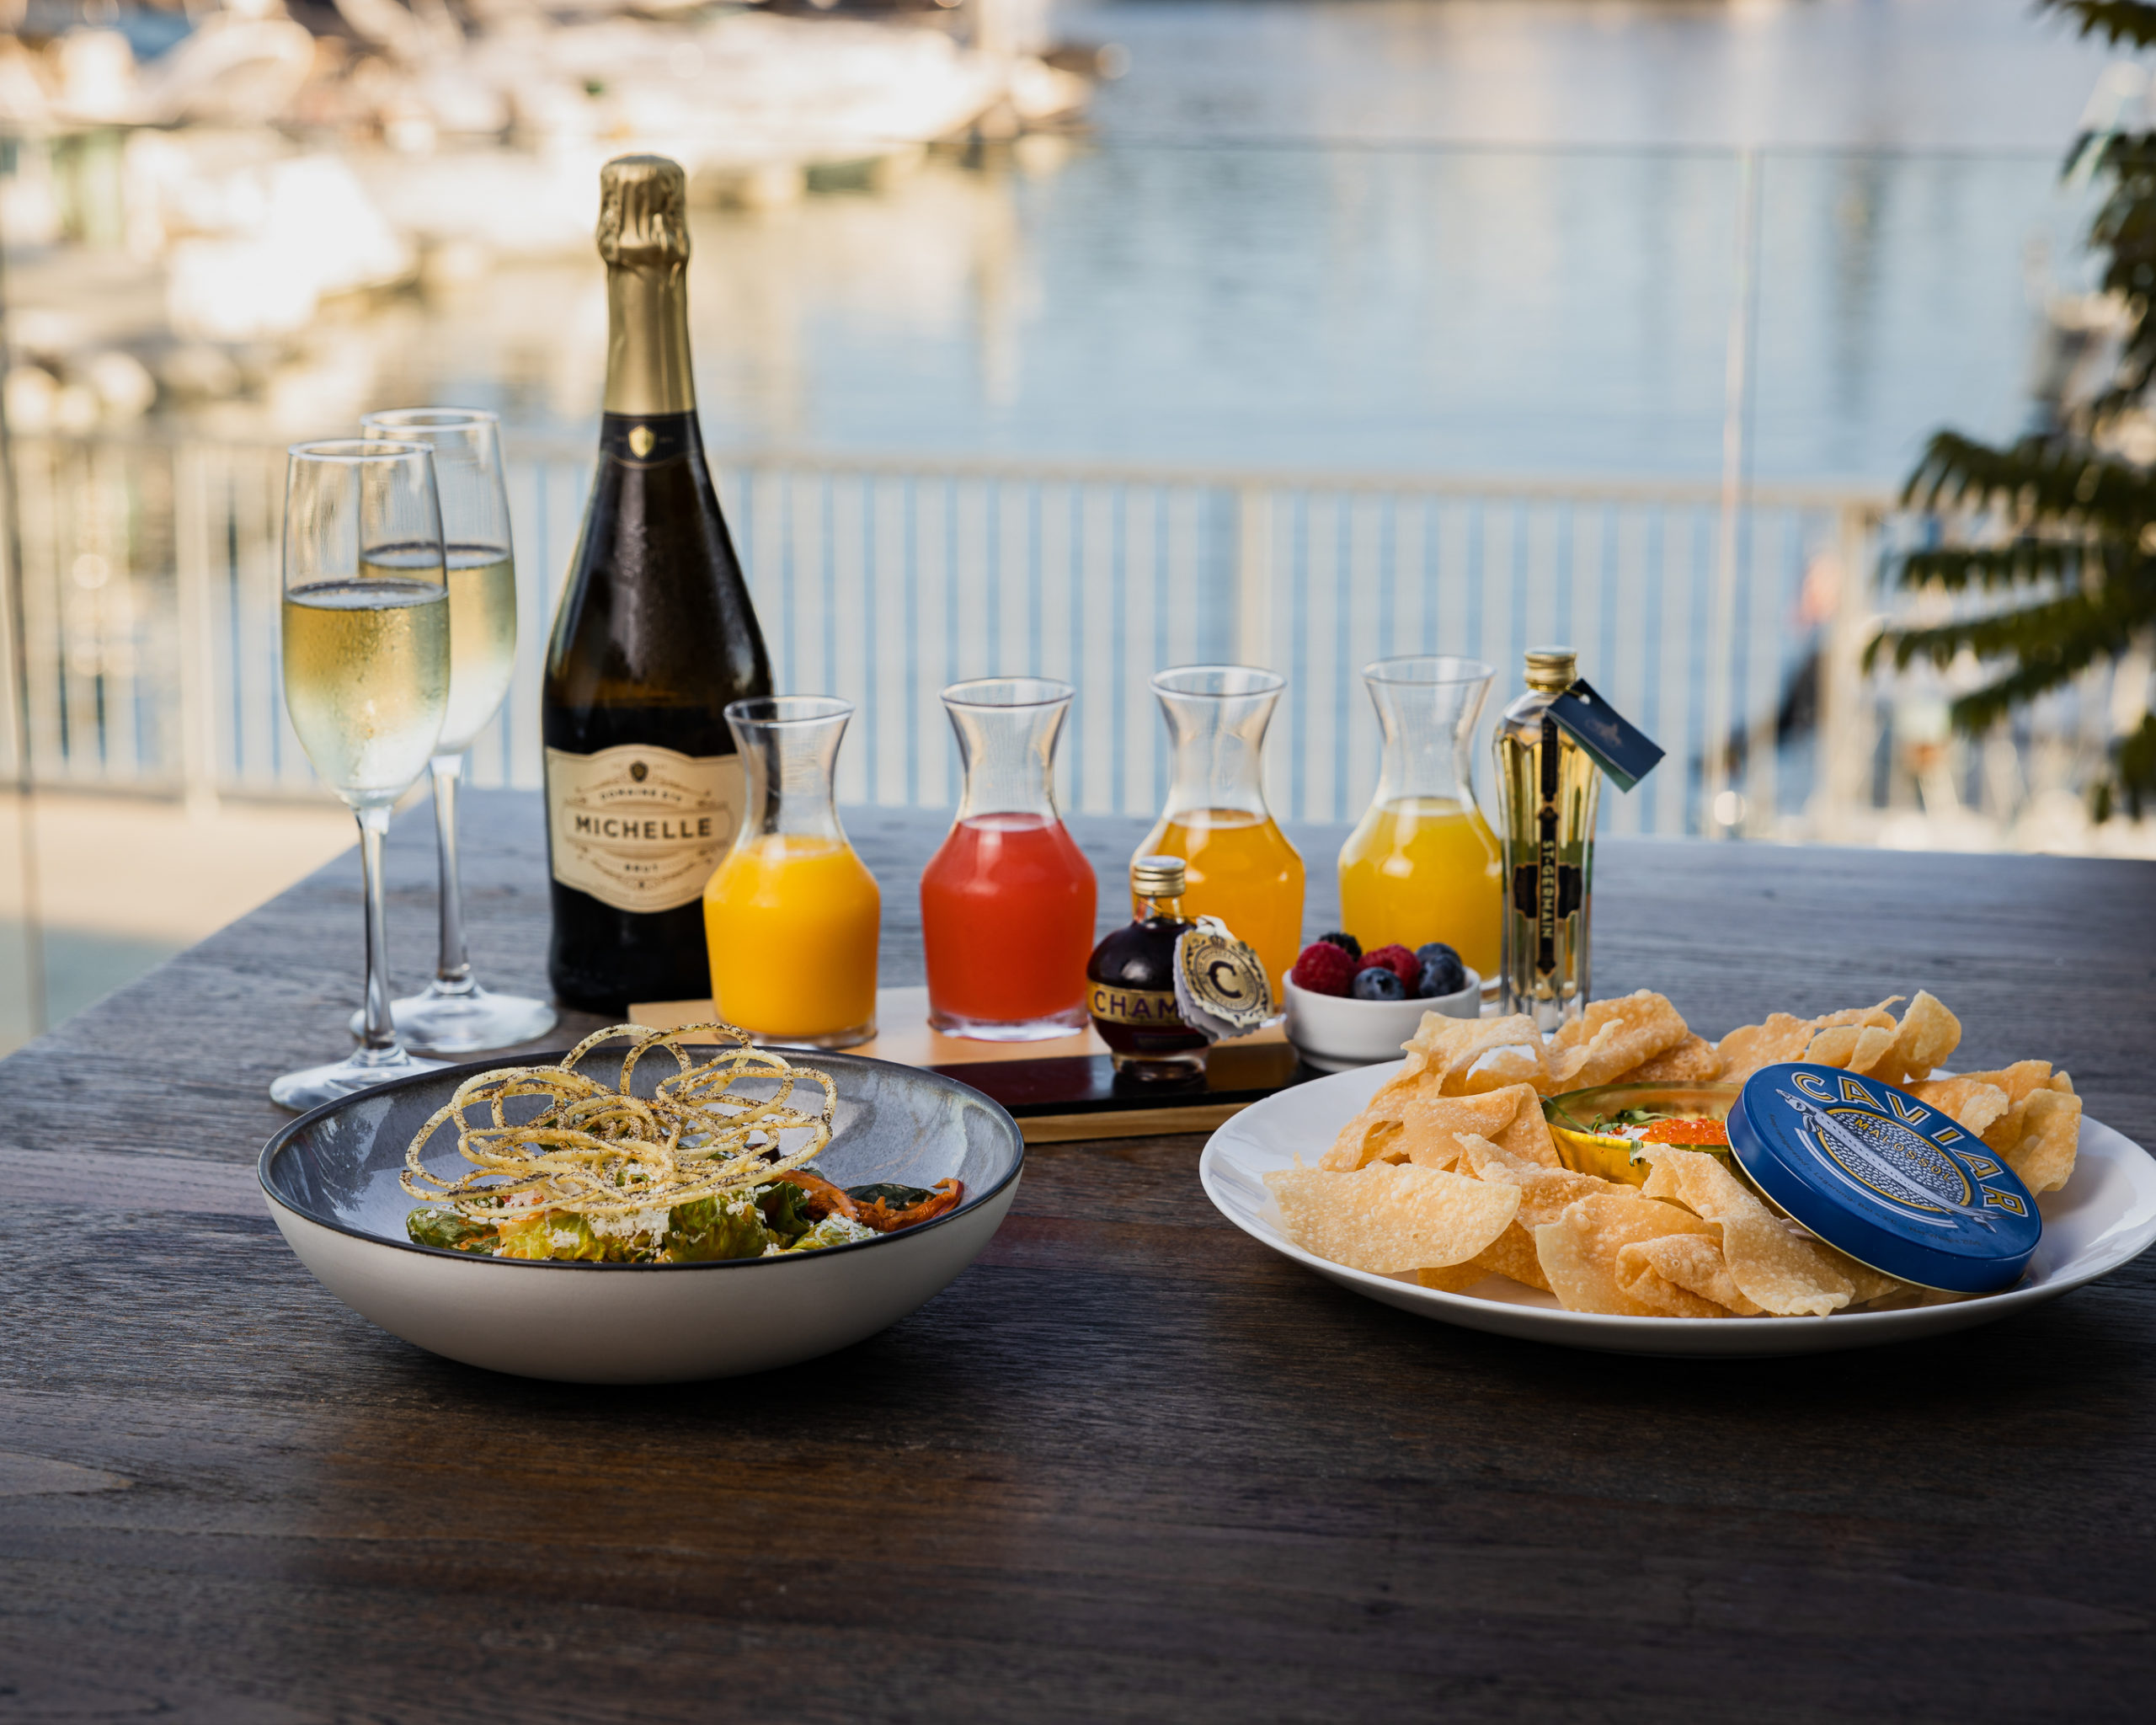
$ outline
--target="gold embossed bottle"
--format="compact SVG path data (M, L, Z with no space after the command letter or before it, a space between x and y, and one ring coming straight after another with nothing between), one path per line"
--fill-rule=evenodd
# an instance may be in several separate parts
M1114 1069L1121 1076L1151 1081L1192 1081L1203 1072L1209 1044L1206 1033L1188 1025L1180 1015L1175 989L1176 943L1193 927L1182 905L1187 876L1184 859L1169 855L1140 855L1131 864L1131 889L1137 912L1132 922L1113 932L1096 947L1086 969L1088 1010L1097 1032L1110 1049Z
M665 158L632 155L606 164L597 248L608 269L609 356L597 471L579 542L554 622L542 700L552 913L549 973L558 996L574 1007L618 1015L632 1001L701 998L709 987L701 895L741 820L744 777L723 713L730 702L771 693L766 648L708 472L696 416L688 347L685 274L689 253L684 172Z
M1588 998L1593 845L1601 772L1577 742L1549 715L1548 708L1577 679L1576 654L1568 648L1532 649L1526 655L1527 692L1505 710L1493 738L1502 830L1505 898L1502 943L1506 1012L1529 1014L1546 1033L1582 1012Z

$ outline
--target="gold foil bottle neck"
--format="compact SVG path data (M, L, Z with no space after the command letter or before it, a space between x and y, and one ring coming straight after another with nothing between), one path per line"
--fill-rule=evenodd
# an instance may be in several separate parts
M1183 858L1162 854L1134 858L1131 869L1132 889L1138 897L1150 900L1179 899L1187 889L1187 867Z
M610 328L605 412L611 415L656 417L692 412L695 405L686 310L686 267L690 254L685 174L679 164L661 156L627 156L608 162L602 169L597 248L607 266Z
M1577 678L1576 650L1569 648L1549 647L1529 649L1525 656L1525 681L1530 690L1561 693Z
M673 160L652 154L616 158L603 166L597 245L601 259L611 268L645 269L685 265L691 250L686 220L686 185L685 171Z

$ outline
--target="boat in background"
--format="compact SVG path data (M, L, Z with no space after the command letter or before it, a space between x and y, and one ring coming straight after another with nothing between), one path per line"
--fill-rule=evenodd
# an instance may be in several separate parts
M503 261L584 255L595 220L599 166L611 156L652 150L683 162L696 201L749 209L781 206L801 198L814 179L871 187L907 175L932 144L1065 128L1081 112L1091 85L1065 53L1049 64L1039 0L966 0L956 9L829 18L601 0L565 22L528 0L307 0L298 22L279 0L227 0L191 27L171 14L138 13L48 37L0 36L0 127L17 140L0 193L0 235L19 247L80 238L163 275L163 326L99 331L103 347L179 343L192 352L295 338L334 296L398 288L425 276L466 283ZM26 377L16 390L29 429L89 425L81 400L69 417L44 409L53 392ZM68 387L67 344L56 336L52 388Z

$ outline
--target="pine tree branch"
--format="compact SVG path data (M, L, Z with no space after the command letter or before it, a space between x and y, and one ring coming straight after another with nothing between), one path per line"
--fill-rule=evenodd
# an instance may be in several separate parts
M2084 542L2024 538L1998 547L1948 546L1908 553L1897 566L1897 580L1903 586L1935 585L1950 592L2026 585L2047 580L2071 585L2079 579L2085 564L2105 563L2101 547Z
M2123 791L2130 815L2137 820L2142 814L2145 802L2156 800L2156 713L2145 713L2137 729L2113 745L2114 766L2118 788Z
M2091 222L2088 241L2093 248L2107 254L2100 286L2124 304L2128 319L2116 372L2109 385L2091 404L2092 416L2100 423L2133 403L2145 389L2156 366L2156 323L2148 317L2152 299L2156 297L2156 133L2114 135L2094 145L2093 166L2111 180L2104 201Z
M2083 443L2057 437L2031 436L2002 450L1947 430L1935 435L1903 492L1904 505L1924 510L2004 508L2023 518L2046 519L2055 526L2084 528L2137 543L2142 529L2156 517L2156 478L2148 471L2102 454Z
M2015 668L1955 705L1958 724L1966 709L1968 728L1981 729L2013 702L2034 698L2076 677L2100 660L2116 656L2128 639L2156 625L2156 582L2145 566L2137 566L2105 584L2029 604L1920 628L1881 630L1867 646L1862 661L1867 670L1886 651L1898 670L1921 658L1942 669L1965 649L1982 660L2008 659Z
M2079 21L2079 35L2102 35L2113 45L2122 44L2137 47L2156 46L2156 4L2142 3L2142 0L2040 0L2043 8Z

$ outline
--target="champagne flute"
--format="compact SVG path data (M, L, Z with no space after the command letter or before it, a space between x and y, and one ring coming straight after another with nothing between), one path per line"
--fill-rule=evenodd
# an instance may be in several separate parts
M302 1111L394 1078L437 1068L438 1063L415 1060L398 1042L389 1012L381 853L392 804L414 782L437 744L449 700L451 652L450 611L432 452L425 444L347 440L291 446L283 534L282 660L286 703L295 732L318 772L354 810L359 825L366 911L366 988L360 1047L344 1060L285 1074L270 1087L274 1102Z
M415 1047L437 1054L464 1054L498 1049L542 1037L555 1025L558 1015L545 1000L488 991L473 977L462 920L455 797L465 755L475 736L493 719L508 692L515 667L518 618L515 568L497 416L483 409L408 408L366 414L361 420L366 438L423 443L432 449L442 512L451 620L451 668L447 712L430 766L438 845L440 932L437 971L424 992L391 1003L396 1029Z

